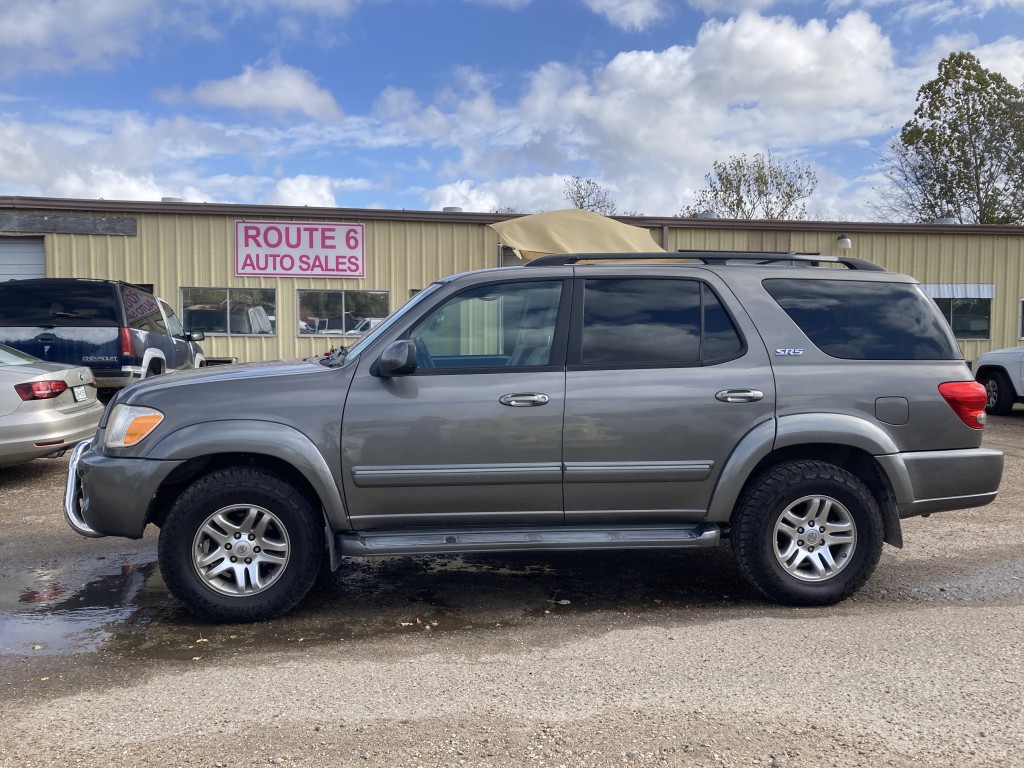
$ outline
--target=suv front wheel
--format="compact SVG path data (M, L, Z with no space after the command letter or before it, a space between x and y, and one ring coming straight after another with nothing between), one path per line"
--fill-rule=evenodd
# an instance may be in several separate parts
M753 585L771 600L790 605L826 605L836 603L850 596L865 583L878 563L883 543L883 526L881 514L875 499L860 480L842 468L821 461L794 461L771 467L752 480L742 495L733 519L732 548L741 568Z
M1007 415L1012 411L1016 396L1009 378L1003 371L994 371L985 374L978 379L984 385L986 392L986 412L994 415Z
M216 470L196 480L175 502L161 530L158 549L161 572L171 593L185 604L191 613L208 622L227 622L255 621L275 617L289 610L305 596L315 581L323 556L323 536L310 502L299 490L279 476L250 467L234 467Z

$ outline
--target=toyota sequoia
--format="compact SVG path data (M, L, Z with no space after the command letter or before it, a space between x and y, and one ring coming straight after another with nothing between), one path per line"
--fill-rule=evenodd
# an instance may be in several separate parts
M74 450L64 503L67 522L82 535L140 538L148 525L159 526L158 561L168 588L194 615L213 622L269 619L294 607L308 592L321 568L344 568L343 557L536 550L707 548L728 540L740 571L765 598L789 605L829 605L852 595L871 575L885 543L901 548L902 519L983 505L995 499L1004 465L1001 452L982 447L987 392L973 378L946 321L916 280L859 259L796 254L704 252L669 254L585 254L545 256L523 265L445 277L429 286L351 347L309 360L216 367L144 380L115 395L94 437Z

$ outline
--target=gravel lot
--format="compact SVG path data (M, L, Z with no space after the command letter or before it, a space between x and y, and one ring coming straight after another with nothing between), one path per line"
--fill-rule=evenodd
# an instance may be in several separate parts
M290 616L260 625L207 626L193 621L167 594L154 567L156 541L85 540L68 530L59 514L66 459L0 471L0 766L234 766L267 765L300 766L1024 766L1024 560L1021 479L1024 468L1024 409L991 421L985 441L1008 454L1000 500L985 508L904 521L905 549L886 548L875 576L856 598L828 609L787 609L764 603L741 581L727 549L696 552L351 560Z

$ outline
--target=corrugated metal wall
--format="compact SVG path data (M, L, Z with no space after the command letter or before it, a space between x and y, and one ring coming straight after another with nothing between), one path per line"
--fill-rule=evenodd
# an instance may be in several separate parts
M392 311L402 305L413 291L444 275L498 264L498 235L486 223L499 217L480 214L395 213L391 220L386 212L329 211L320 216L291 216L291 208L275 208L271 214L245 209L232 216L228 205L210 206L210 213L195 211L196 205L185 205L183 212L146 203L119 212L116 204L89 202L84 208L136 217L139 236L45 234L47 275L113 278L153 284L158 292L180 311L180 287L269 287L277 290L278 333L275 337L209 336L203 346L209 356L256 360L320 354L338 338L296 335L297 289L387 290ZM763 250L848 255L869 259L891 270L912 275L923 283L994 284L991 340L961 340L961 346L968 360L989 349L1019 344L1020 301L1024 294L1024 231L1008 227L957 227L874 225L864 223L772 222L743 226L744 222L638 218L631 223L646 225L667 250ZM366 228L366 279L234 277L234 224L242 218L363 223ZM840 252L836 241L841 232L849 233L853 248Z
M421 289L436 279L460 271L497 266L499 241L496 232L482 223L383 221L346 218L344 223L363 223L366 228L366 277L361 279L256 277L234 276L234 237L236 216L143 213L138 216L138 237L93 236L52 234L47 237L47 275L106 278L153 284L156 291L181 313L180 287L252 287L277 289L277 334L273 336L208 336L202 345L207 355L249 361L317 355L341 340L337 337L297 336L297 291L301 289L387 291L392 312L408 300L411 291ZM274 217L283 221L341 221L336 219Z

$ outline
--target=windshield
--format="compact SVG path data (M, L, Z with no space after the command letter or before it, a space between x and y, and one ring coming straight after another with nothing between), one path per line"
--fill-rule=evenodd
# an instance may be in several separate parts
M385 319L373 329L360 338L356 343L347 348L342 347L325 360L325 364L333 364L357 356L366 346L370 344L381 334L385 332L397 321L423 300L434 293L443 284L438 282L431 284L414 296L405 304Z

